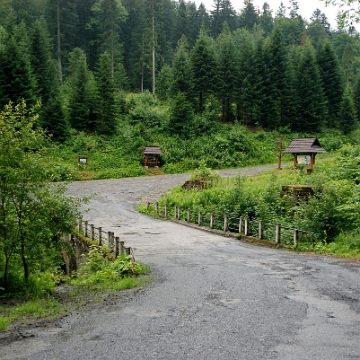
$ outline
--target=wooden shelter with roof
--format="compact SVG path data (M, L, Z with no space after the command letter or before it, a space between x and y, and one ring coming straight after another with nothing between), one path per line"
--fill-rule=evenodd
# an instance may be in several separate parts
M153 165L157 167L161 164L160 163L159 155L162 155L163 153L160 148L161 147L153 146L146 146L142 152L145 156L144 162L144 166L147 167L150 165Z
M321 153L327 153L321 146L318 139L316 138L297 138L293 139L288 147L284 151L284 153L292 153L294 157L294 169L296 169L298 164L302 164L307 166L307 172L310 173L312 172L315 162L315 158L316 154Z

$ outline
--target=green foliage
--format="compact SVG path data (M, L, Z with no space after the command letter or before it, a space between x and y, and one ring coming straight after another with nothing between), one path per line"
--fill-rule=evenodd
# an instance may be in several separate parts
M85 264L80 269L78 277L71 282L75 285L91 287L95 287L99 284L104 283L119 282L121 283L122 279L137 276L147 272L148 268L138 263L134 262L131 255L121 255L114 259L112 255L105 246L100 247L96 246L92 246L92 248L88 254ZM124 282L126 287L129 286L130 282ZM125 286L121 284L120 283L120 287Z
M15 281L10 281L10 277L17 278L20 286L10 291L26 291L32 282L31 278L33 275L53 267L59 260L60 249L64 246L60 239L62 234L72 230L79 215L80 200L65 196L65 184L52 185L50 176L48 160L44 155L47 139L42 129L34 129L34 125L37 119L35 109L27 109L25 103L23 102L14 107L10 105L6 106L4 111L0 113L0 201L2 210L0 217L0 285L8 292ZM19 277L19 268L22 268L22 275Z
M182 208L205 213L214 213L216 218L222 218L226 213L230 218L247 217L251 220L262 220L269 225L279 223L283 225L311 232L313 245L301 245L313 251L321 245L321 252L359 254L357 236L360 230L360 222L358 218L360 199L360 192L358 186L360 182L359 165L360 147L345 146L342 152L343 155L334 161L329 161L317 163L314 173L309 177L304 170L282 170L249 178L245 177L224 180L220 180L216 186L198 191L188 191L178 188L163 196L159 203L163 204L167 203L171 208L176 205ZM305 185L310 186L314 189L315 195L306 200L295 201L292 195L282 196L282 185Z

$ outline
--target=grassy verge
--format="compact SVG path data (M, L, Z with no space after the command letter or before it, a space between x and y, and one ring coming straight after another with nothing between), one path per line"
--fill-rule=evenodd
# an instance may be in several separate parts
M225 213L233 222L233 226L237 226L239 217L248 218L253 224L261 220L269 227L274 227L278 223L287 228L298 229L308 233L301 236L296 246L293 245L293 237L287 233L281 240L288 250L336 256L354 260L360 260L360 221L356 215L359 210L360 189L358 185L360 178L358 174L358 158L355 153L357 149L351 149L351 153L356 157L349 157L347 153L317 163L314 173L310 176L306 174L306 169L299 166L299 170L293 170L291 166L287 167L280 171L276 170L267 171L256 175L224 179L216 177L214 182L214 173L201 169L191 180L202 180L194 183L193 187L188 188L178 187L163 196L159 201L159 209L163 214L166 203L169 217L173 218L175 205L181 209L181 218L186 220L189 208L192 222L197 222L197 213L201 212L204 225L208 226L210 214L214 216L214 228L219 229L223 228L223 221ZM283 191L283 186L296 188L304 186L313 190L306 198L299 198L290 193ZM156 216L154 206L139 206L138 210L151 216ZM199 182L202 186L194 186Z
M139 288L147 284L151 279L148 267L133 261L131 256L120 256L115 260L111 258L110 253L105 253L96 246L90 252L86 262L79 272L70 278L61 277L61 284L53 288L51 293L48 292L42 296L32 297L28 295L26 298L17 296L12 297L8 296L0 299L0 331L4 331L11 330L28 326L38 322L49 321L68 315L85 311L105 303L119 299L123 295L123 290L128 289ZM53 277L53 286L60 279ZM49 288L49 282L46 287Z

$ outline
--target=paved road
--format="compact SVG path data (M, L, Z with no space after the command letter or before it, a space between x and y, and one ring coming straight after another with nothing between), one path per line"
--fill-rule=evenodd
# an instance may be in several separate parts
M68 317L48 329L28 329L28 334L35 336L20 340L0 343L0 359L194 359L198 360L225 359L360 359L360 264L334 258L319 256L305 256L279 250L258 247L170 222L159 221L139 214L134 210L134 204L139 201L153 200L163 192L187 179L189 175L172 175L156 177L72 183L69 188L69 194L88 194L96 192L85 217L95 224L112 231L134 249L136 259L151 266L155 278L149 286L131 293L112 305L83 314ZM264 168L245 170L240 174L249 174ZM234 175L233 170L221 174L228 176Z

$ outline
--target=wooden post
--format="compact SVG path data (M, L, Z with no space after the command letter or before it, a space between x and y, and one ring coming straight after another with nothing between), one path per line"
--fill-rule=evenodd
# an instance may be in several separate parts
M214 215L212 212L210 215L210 229L213 229L214 225Z
M115 257L116 259L119 255L119 251L120 241L119 237L115 237Z
M157 201L155 204L155 210L157 216L159 213L159 205Z
M81 235L83 232L82 219L79 219L78 224L78 230Z
M87 237L88 237L88 221L85 221L84 224L85 225L84 228L84 236Z
M243 218L244 217L240 216L239 221L239 230L238 231L240 235L242 233L243 223Z
M123 255L125 254L124 247L124 241L120 241L119 243L120 249L120 254Z
M228 231L228 216L226 213L224 216L224 230L225 232Z
M244 235L247 236L249 235L249 219L247 218L245 218L244 231Z
M108 248L109 250L113 250L113 233L110 231L108 231Z
M95 238L95 229L94 224L90 224L91 234L91 240L93 241Z
M174 219L177 219L177 207L175 204L174 209Z
M202 226L202 214L200 211L198 214L198 225L201 226Z
M150 202L147 202L146 212L147 211L149 211L150 207Z
M263 239L264 229L264 224L262 220L260 220L259 223L259 227L258 236L260 240Z
M98 246L101 246L102 244L102 227L98 227Z
M191 211L189 208L187 211L187 222L190 222L191 212Z
M181 218L181 208L179 207L177 207L177 219L180 220Z
M165 204L164 213L165 218L168 218L168 204Z
M281 224L276 224L275 237L275 243L280 243L281 241Z
M295 169L297 169L297 154L293 154L294 158L294 162L293 167Z
M299 238L299 231L298 229L294 229L294 239L293 237L294 246L298 246L297 245Z

